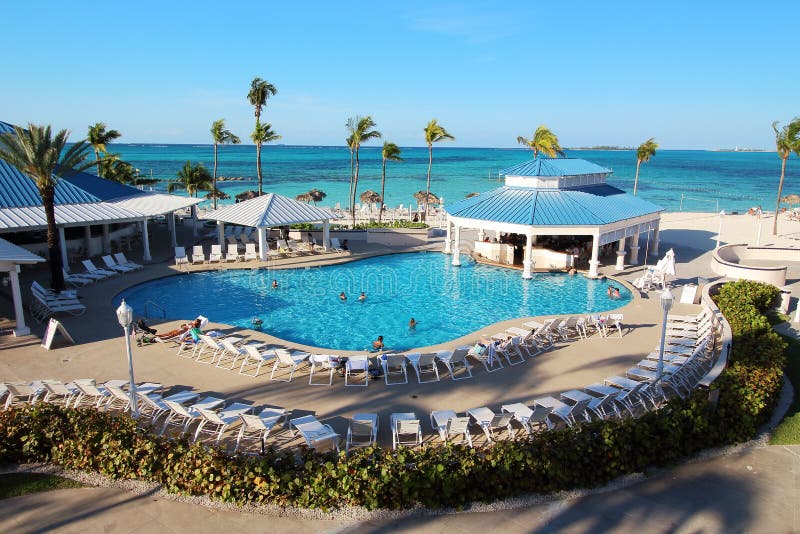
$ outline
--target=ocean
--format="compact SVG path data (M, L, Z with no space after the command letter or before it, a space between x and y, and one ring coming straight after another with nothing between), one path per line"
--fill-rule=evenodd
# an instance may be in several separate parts
M671 150L660 150L640 171L638 194L670 211L741 211L757 205L768 211L773 209L780 175L780 160L775 152L730 152ZM350 153L345 147L275 145L263 147L262 160L265 192L275 192L292 198L313 188L323 190L328 195L321 205L347 205ZM431 191L444 199L445 205L461 199L473 192L482 192L502 185L497 171L531 158L533 153L525 149L457 148L445 146L434 146ZM213 146L207 145L115 144L108 147L144 174L163 180L154 190L165 190L167 181L173 178L186 161L201 162L211 171L213 167ZM427 147L402 148L403 162L387 162L386 204L390 206L414 204L413 193L425 189L428 156ZM254 145L227 145L219 147L218 176L244 178L240 181L220 182L219 187L233 197L236 193L257 188ZM589 160L612 170L608 183L632 193L636 165L635 150L567 150L567 156ZM381 164L380 146L363 146L360 152L359 194L369 189L380 192ZM783 195L800 192L800 164L794 155L788 161Z

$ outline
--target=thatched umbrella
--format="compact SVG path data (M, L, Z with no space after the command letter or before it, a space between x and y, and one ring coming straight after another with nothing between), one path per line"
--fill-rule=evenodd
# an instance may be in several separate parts
M472 192L468 194L467 193L466 198L470 198L478 196L481 193L476 192Z
M426 191L419 191L415 193L414 192L413 196L417 201L418 203L423 204L436 204L440 203L440 198L433 193L429 193L426 198Z
M296 200L302 202L311 203L312 199L311 195L307 192L308 193L303 193L296 196Z
M311 190L306 193L311 196L311 200L316 204L318 202L322 201L327 195L325 192L315 188Z
M217 189L208 193L205 198L210 199L212 199L216 197L216 199L221 200L227 200L231 198L228 194L221 190Z
M381 202L381 196L376 192L372 190L367 190L361 194L359 198L360 198L361 202L368 204Z
M789 204L790 206L796 204L800 204L800 195L795 194L791 194L781 198L781 202Z
M234 197L237 203L255 198L259 196L258 191L253 190L249 190L238 194Z

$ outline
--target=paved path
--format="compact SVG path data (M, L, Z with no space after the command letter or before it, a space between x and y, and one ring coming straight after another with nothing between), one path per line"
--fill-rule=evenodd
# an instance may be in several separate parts
M139 496L115 489L93 488L61 490L0 501L0 531L9 533L38 531L119 533L124 532L291 532L295 534L310 532L343 532L366 533L389 532L501 532L505 534L539 532L596 532L777 533L800 532L800 446L753 447L745 451L681 465L624 488L586 496L570 498L511 510L421 517L411 519L356 522L339 520L300 520L218 510L149 495Z

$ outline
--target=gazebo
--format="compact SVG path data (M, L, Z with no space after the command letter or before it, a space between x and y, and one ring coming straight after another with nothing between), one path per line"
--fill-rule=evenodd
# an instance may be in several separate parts
M16 319L16 327L14 330L14 336L21 336L29 334L30 330L26 325L18 275L19 265L32 264L45 261L44 259L19 246L13 244L0 238L0 272L4 272L8 273L12 296L14 311Z
M262 261L267 259L267 249L266 232L268 228L285 226L295 224L313 222L323 222L323 246L326 251L330 248L330 220L338 217L328 210L297 201L284 196L272 193L264 195L218 209L204 215L207 219L216 220L218 225L218 237L220 245L224 244L224 223L253 227L258 230L259 242L259 257Z
M627 247L630 254L629 263L638 264L639 234L654 230L652 253L658 253L658 236L661 207L607 184L606 177L612 171L584 159L539 157L500 171L500 175L505 177L505 186L457 202L445 208L447 215L445 253L453 253L452 265L460 265L460 229L465 228L478 229L481 237L487 230L499 233L519 234L525 236L522 277L531 279L534 266L533 247L538 236L590 236L592 241L588 277L598 277L599 247L609 243L618 242L616 268L622 270Z

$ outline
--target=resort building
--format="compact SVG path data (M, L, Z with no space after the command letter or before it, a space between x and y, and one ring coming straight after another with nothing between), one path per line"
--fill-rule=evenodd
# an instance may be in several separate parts
M445 253L453 253L452 265L460 265L461 229L478 229L478 239L472 248L477 258L505 265L522 265L522 278L531 278L533 269L564 270L579 266L580 258L588 259L588 277L597 277L601 247L616 245L616 269L623 270L627 254L629 264L639 264L639 239L641 235L648 235L649 253L658 254L660 216L663 208L605 183L610 170L583 159L538 157L499 172L505 179L505 185L447 206Z

